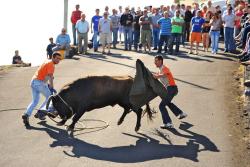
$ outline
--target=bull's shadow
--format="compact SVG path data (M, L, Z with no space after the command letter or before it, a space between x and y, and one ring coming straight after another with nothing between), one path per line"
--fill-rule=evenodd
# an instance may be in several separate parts
M38 128L32 127L31 129L39 130L47 132L47 134L55 140L49 147L54 147L67 146L72 147L72 151L68 152L64 151L65 154L69 156L78 158L81 157L87 157L92 159L108 161L120 163L134 163L147 161L152 160L169 158L176 157L187 159L192 160L190 161L198 162L198 156L199 148L199 144L196 143L195 138L192 137L187 143L186 145L173 145L170 141L169 144L163 144L159 143L159 141L144 134L138 135L134 135L123 133L126 135L133 137L138 138L135 145L122 146L106 148L77 139L69 136L66 131L49 125L44 122L39 123L46 128Z

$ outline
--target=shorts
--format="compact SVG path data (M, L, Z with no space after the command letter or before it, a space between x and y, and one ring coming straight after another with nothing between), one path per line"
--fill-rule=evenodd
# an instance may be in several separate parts
M149 43L150 45L151 41L151 38L152 34L151 30L141 30L141 42L142 44L146 44Z
M202 34L199 32L191 32L190 36L190 40L191 42L195 42L195 40L198 44L199 43L202 41Z
M100 33L100 42L102 45L111 44L112 42L112 38L111 33Z

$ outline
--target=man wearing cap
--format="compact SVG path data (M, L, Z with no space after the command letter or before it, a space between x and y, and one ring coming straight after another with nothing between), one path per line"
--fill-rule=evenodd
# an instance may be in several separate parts
M46 60L38 69L35 74L32 78L31 83L32 97L32 101L29 106L28 106L26 111L22 116L23 122L26 127L31 125L29 123L29 118L37 105L39 103L40 95L41 93L44 97L45 95L45 100L42 104L38 111L39 114L35 114L40 118L38 119L44 120L45 118L44 110L45 107L48 99L51 94L50 88L51 89L53 89L54 85L53 80L54 80L54 76L53 76L55 69L55 65L59 63L61 59L61 55L58 53L53 53L52 58L51 60Z

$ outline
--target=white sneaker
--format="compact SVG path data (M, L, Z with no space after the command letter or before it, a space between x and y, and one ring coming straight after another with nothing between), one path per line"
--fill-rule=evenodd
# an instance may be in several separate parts
M164 124L160 126L160 128L165 129L173 129L174 127L172 123L166 123L168 124Z
M187 114L183 112L183 113L180 114L179 119L183 119L187 117Z

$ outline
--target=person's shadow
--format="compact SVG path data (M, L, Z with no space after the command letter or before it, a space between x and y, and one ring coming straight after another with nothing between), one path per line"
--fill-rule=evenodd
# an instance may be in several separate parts
M178 157L190 160L198 163L198 152L200 152L199 148L199 144L205 145L204 147L206 148L207 143L203 143L202 141L210 141L209 147L212 143L209 139L203 140L207 137L199 137L200 135L190 131L194 136L183 136L191 139L184 145L173 145L170 141L169 144L162 144L157 140L144 134L140 133L138 135L134 135L126 133L122 134L133 137L138 138L135 145L121 146L106 148L108 147L103 147L93 144L86 142L68 135L67 131L49 125L45 122L39 122L40 125L44 126L44 128L31 127L30 129L45 131L51 138L55 139L51 145L50 143L50 147L55 147L68 146L72 147L72 151L70 153L65 151L63 152L67 155L73 157L87 157L92 159L108 161L120 163L134 163L167 158ZM210 151L215 151L214 149L210 149ZM177 135L181 135L176 133Z

